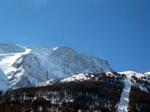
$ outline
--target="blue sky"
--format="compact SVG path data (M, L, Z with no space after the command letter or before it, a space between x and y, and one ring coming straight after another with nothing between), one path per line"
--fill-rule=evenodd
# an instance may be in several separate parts
M118 71L128 70L145 71L150 71L150 6L150 0L0 0L0 42L11 42L25 45L36 46L68 46L72 47L78 51L83 52L97 56L102 57L108 60L111 64L114 69Z

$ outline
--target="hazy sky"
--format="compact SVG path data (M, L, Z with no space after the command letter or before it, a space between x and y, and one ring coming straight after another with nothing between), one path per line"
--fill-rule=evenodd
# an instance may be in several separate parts
M25 45L42 46L69 46L75 48L77 51L86 53L105 58L109 61L114 69L120 71L127 70L146 71L150 71L150 0L0 0L0 42L11 42Z

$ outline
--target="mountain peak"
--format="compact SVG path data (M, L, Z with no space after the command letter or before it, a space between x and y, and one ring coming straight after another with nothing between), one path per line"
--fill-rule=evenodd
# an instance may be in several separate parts
M0 57L0 69L4 72L8 79L11 85L9 86L16 88L21 84L24 88L26 85L30 85L34 86L34 85L51 79L62 78L81 73L94 73L109 72L113 71L108 61L101 58L94 57L86 54L81 54L69 47L64 46L51 48L52 47L36 47L29 49L20 45L9 43L7 44L0 44L0 53L5 55Z
M75 53L76 54L77 53L73 48L65 46L60 46L62 47L54 47L53 49L57 52L70 53Z

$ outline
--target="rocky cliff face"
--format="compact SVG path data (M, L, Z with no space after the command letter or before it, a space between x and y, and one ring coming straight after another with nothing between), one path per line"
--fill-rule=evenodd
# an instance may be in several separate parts
M39 49L38 54L33 48L33 54L35 54L40 61L43 66L48 69L49 74L49 78L52 78L63 77L79 73L87 72L86 73L93 72L91 73L107 72L112 71L112 69L107 60L102 59L91 56L85 54L81 54L77 53L74 49L67 47L58 47L56 48L51 49L47 50L48 51L43 53L42 50L40 55L40 51Z

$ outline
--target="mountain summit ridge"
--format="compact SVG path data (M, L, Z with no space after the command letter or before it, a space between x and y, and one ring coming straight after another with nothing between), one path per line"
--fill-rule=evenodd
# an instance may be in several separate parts
M26 87L34 86L45 81L52 79L62 78L70 76L75 74L82 73L95 73L108 72L112 72L113 70L108 61L103 59L99 58L89 55L83 53L79 53L73 49L69 47L63 46L57 47L51 48L53 47L37 47L31 48L33 47L28 47L16 44L8 43L9 44L0 43L0 68L5 74L9 81L10 86L8 87L15 89L15 88Z

